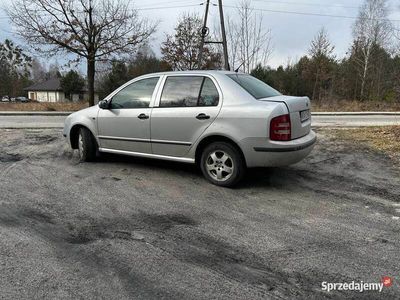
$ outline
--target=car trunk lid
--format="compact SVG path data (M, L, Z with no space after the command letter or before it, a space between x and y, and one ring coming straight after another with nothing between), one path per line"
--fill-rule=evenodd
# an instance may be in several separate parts
M279 96L272 97L259 99L260 101L284 103L289 111L291 123L291 135L292 139L300 138L306 135L310 132L311 128L311 122L310 101L308 97Z

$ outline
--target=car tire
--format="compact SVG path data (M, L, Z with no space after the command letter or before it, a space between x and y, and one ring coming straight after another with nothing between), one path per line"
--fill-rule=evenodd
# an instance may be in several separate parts
M231 144L224 142L215 142L204 148L201 157L200 166L203 174L208 181L217 186L232 187L236 185L243 177L246 170L245 162L239 150Z
M94 161L96 157L97 148L97 144L91 132L86 128L83 127L79 129L78 138L78 147L79 157L81 162L87 162Z

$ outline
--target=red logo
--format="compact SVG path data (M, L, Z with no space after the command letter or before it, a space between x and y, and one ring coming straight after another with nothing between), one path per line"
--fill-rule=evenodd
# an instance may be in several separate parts
M393 282L392 278L388 276L383 276L382 278L382 282L385 287L389 287L392 286Z

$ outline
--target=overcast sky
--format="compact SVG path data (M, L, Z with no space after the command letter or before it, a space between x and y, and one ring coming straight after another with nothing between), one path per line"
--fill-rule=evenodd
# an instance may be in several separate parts
M302 15L305 13L356 17L358 13L358 8L364 0L269 0L252 0L253 8L260 9L272 10L276 12L262 11L256 11L263 14L264 26L272 30L272 39L274 50L269 64L275 66L286 64L289 60L294 61L307 52L310 42L320 28L325 27L334 46L338 58L345 56L351 42L352 26L354 19L320 16ZM152 43L153 50L159 55L159 45L165 38L165 33L172 33L177 19L183 12L197 12L202 16L204 12L204 6L198 5L206 0L151 0L145 1L135 1L136 7L141 9L140 14L152 20L160 20L160 25ZM13 39L23 46L24 42L12 34L13 30L9 23L4 11L0 11L0 40L7 38ZM400 20L400 0L390 0L391 7L390 18ZM210 22L218 21L218 7L212 6L210 12ZM235 17L235 8L224 7L225 14ZM223 4L229 6L237 6L238 0L223 0ZM9 4L12 0L0 0L1 6ZM283 11L296 12L301 14L281 13L275 11ZM167 8L172 6L187 6L183 7ZM217 3L217 0L211 0L211 2ZM208 26L213 28L212 23Z

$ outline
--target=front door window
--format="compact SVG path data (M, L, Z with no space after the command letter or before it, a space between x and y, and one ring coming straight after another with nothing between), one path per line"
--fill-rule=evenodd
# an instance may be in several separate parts
M160 77L154 77L140 80L129 85L114 95L111 101L111 109L125 109L144 108L148 108L156 85Z

